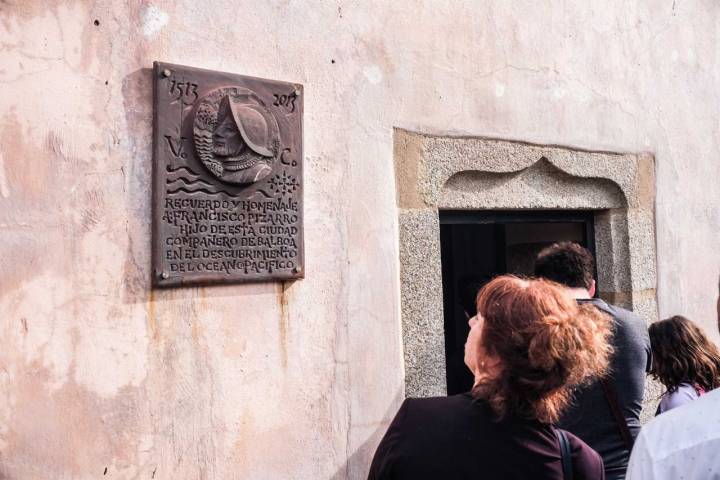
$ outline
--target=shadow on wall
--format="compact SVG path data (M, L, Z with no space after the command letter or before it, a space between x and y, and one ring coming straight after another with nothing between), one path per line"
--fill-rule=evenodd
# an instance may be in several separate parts
M384 419L362 444L348 457L345 463L329 480L363 480L367 478L372 458L377 447L400 406L404 398L402 390L399 390L395 395L391 403L389 408L384 415Z
M152 143L152 118L153 106L152 83L152 70L148 68L139 69L124 77L122 83L122 99L125 116L125 130L121 136L113 135L114 147L121 148L125 155L122 169L125 177L124 201L126 208L126 220L128 240L123 275L123 299L125 303L147 302L150 293L151 241Z

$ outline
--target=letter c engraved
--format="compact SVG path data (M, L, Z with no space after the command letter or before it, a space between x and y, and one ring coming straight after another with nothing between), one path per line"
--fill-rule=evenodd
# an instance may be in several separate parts
M297 166L297 161L295 160L290 161L285 158L285 154L287 153L291 153L291 149L290 148L286 148L281 152L280 159L282 164L292 166Z

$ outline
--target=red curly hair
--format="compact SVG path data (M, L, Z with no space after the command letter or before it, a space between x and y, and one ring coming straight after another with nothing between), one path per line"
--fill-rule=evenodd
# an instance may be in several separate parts
M497 373L479 379L473 390L474 398L486 400L499 418L509 414L548 423L555 423L569 400L571 388L605 374L612 349L608 342L611 331L611 319L591 305L580 305L566 293L563 287L551 281L540 279L523 279L508 275L495 278L480 291L477 298L478 314L485 318L479 347L491 358L497 359L499 367Z

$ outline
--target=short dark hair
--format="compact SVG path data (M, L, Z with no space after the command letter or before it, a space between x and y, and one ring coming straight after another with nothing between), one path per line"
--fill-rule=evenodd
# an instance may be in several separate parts
M535 261L534 272L535 276L551 280L571 288L589 288L594 278L594 260L592 254L585 248L574 242L565 241L552 244L540 251Z

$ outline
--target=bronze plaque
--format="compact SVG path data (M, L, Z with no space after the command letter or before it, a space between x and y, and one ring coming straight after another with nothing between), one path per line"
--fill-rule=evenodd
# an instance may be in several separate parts
M197 284L296 279L302 277L304 272L302 182L302 128L303 94L301 85L163 63L154 62L153 261L153 285L161 287Z

